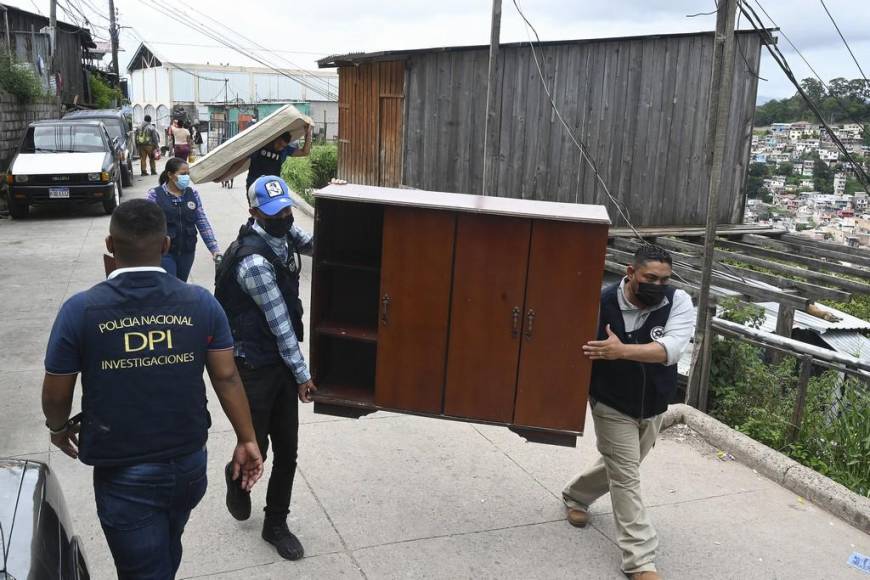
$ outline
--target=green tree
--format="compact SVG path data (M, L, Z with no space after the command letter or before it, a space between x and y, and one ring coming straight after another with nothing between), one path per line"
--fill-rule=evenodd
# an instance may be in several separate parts
M778 166L778 174L787 177L792 176L794 172L794 167L792 163L783 163Z
M833 183L834 173L828 165L828 164L820 160L816 159L814 165L813 177L815 190L821 193L833 193Z
M767 164L761 163L750 163L749 172L746 189L746 195L750 198L755 198L762 197L762 191L766 191L764 188L764 179L768 176L769 170Z

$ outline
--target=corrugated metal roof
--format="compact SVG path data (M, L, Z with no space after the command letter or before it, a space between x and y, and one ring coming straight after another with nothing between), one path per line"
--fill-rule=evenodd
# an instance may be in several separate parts
M822 340L829 345L835 350L843 354L853 356L862 360L870 360L870 340L858 332L854 331L832 331L822 335Z
M831 322L811 315L802 311L795 311L794 327L814 331L821 335L832 330L843 331L870 330L870 323L833 308L816 303L819 308L831 313L841 321ZM762 329L771 332L775 332L779 308L779 304L774 302L756 303L766 310L766 319Z

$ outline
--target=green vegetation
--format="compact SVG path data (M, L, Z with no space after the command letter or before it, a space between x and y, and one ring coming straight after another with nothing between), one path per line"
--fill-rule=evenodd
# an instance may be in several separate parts
M7 54L0 54L0 88L14 96L22 103L29 103L40 97L46 96L46 92L39 77L26 65L19 63Z
M297 193L310 203L313 203L312 189L324 188L337 173L337 145L313 145L310 155L306 157L291 157L286 160L282 168L281 176L288 184L293 191Z
M830 80L827 89L815 78L805 78L800 84L810 98L818 107L827 122L835 124L848 123L870 123L870 84L863 79L850 80L841 77ZM794 96L779 100L774 99L756 108L755 119L755 126L764 126L779 122L785 123L801 121L819 122L800 95L796 93ZM870 131L865 131L865 144L870 144Z
M782 452L799 462L835 480L861 495L870 497L870 385L855 378L841 379L837 371L829 371L813 376L808 384L806 404L800 430L793 442L788 437L797 394L798 377L796 359L790 356L777 365L766 363L762 349L736 339L722 339L714 342L712 354L710 414L756 440ZM735 300L723 302L725 319L758 327L764 315L760 307L743 304Z
M93 103L98 109L114 108L121 102L123 95L120 89L112 87L98 75L91 73L89 81Z

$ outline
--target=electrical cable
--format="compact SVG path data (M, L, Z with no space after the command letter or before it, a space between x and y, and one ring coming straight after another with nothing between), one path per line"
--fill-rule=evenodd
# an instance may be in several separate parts
M569 137L575 146L581 153L581 157L593 171L595 177L606 195L638 239L644 244L649 244L640 234L631 221L629 216L630 212L627 206L611 194L598 169L595 161L588 152L588 148L579 137L575 136L574 132L564 118L556 105L540 64L534 42L529 37L529 43L535 64L543 85L544 89L554 113L566 131ZM526 17L519 5L517 0L512 0L514 6L526 25L534 34L538 44L542 44L536 29ZM578 201L577 195L574 202Z
M202 80L222 83L228 79L226 78L209 77L191 71L182 66L181 66L176 63L166 63L172 68L174 68L194 77ZM147 42L143 36L132 26L128 28L138 39L142 44Z
M841 30L836 21L823 0L820 0L820 2L835 28L851 56L861 74L866 83L870 83L851 47L841 31Z
M235 51L283 76L295 81L301 85L328 99L335 98L332 94L312 85L304 79L276 67L259 57L246 51L238 46L225 39L223 34L203 24L192 24L195 20L181 8L171 7L167 4L156 0L150 2L146 0L140 0L141 3L153 9L170 18L177 20L180 13L190 21L186 24L191 28L216 41L228 48Z
M857 163L845 146L824 118L816 105L808 96L794 75L784 56L775 44L769 32L765 29L759 16L746 0L738 0L740 9L754 28L761 33L766 41L764 44L776 63L782 70L823 126L831 139L853 167L858 178L865 190L870 194L870 178L865 171L862 165Z
M856 121L851 116L846 105L838 95L832 94L830 87L810 63L785 32L769 14L759 0L755 0L756 4L775 28L779 29L778 34L783 37L812 73L825 89L829 95L833 97L844 115L844 119L860 126L862 133L866 134L867 130L865 129L864 124ZM763 23L759 17L759 22Z
M211 16L199 10L192 6L188 6L187 8L209 20L218 26L246 41L252 44L262 52L271 53L286 63L300 70L305 68L288 59L281 56L278 51L271 50L252 39L244 35L236 30L225 25ZM328 92L332 91L329 83L320 77L312 76L312 79L321 82L324 88Z

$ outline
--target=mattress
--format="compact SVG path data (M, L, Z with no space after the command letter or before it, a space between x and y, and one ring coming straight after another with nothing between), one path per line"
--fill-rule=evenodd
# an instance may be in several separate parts
M230 179L248 170L248 156L272 142L284 132L290 132L292 141L304 137L306 126L314 124L309 117L302 114L292 105L285 105L279 109L220 145L190 165L190 175L193 182L200 183Z

